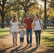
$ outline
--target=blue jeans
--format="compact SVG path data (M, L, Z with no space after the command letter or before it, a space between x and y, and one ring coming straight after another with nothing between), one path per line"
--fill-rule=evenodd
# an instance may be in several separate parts
M24 38L20 38L20 42L24 42Z
M41 30L36 30L35 32L36 38L36 42L38 46L38 40L40 45L40 42Z
M27 44L30 44L28 43L32 44L32 29L28 30L26 30L27 38ZM29 32L30 34L30 42L29 39Z

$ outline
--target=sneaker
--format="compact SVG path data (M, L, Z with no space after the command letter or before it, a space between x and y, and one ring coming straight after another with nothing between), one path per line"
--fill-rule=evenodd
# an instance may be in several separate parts
M16 45L17 47L17 44Z
M32 44L30 44L30 47L32 47Z
M39 46L40 48L40 43Z
M23 45L24 44L20 44L21 48Z
M38 48L38 45L35 47Z
M15 47L15 45L12 46Z
M27 43L27 47L29 44L30 43Z

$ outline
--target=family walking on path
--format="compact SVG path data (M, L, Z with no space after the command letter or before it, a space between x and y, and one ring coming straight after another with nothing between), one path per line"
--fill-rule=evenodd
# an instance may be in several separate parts
M19 23L17 19L17 16L15 16L14 15L13 20L10 21L10 33L12 33L13 39L13 46L17 46L17 34L20 34L20 46L23 46L24 38L25 33L26 35L27 43L27 47L29 45L31 48L32 46L32 28L35 33L36 41L36 47L40 46L40 42L41 32L43 29L43 25L41 24L43 24L41 19L40 19L38 15L35 15L34 21L30 16L29 13L26 13L26 18L24 20L23 26L19 26ZM26 31L25 32L24 27L26 27ZM30 39L29 41L29 37L30 35Z

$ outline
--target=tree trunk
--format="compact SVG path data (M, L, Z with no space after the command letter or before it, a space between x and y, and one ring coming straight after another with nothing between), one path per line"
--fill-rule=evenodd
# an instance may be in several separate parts
M26 19L26 14L28 10L27 6L25 7L24 8L25 13L25 17Z
M27 11L25 9L25 19L26 17L26 13Z
M4 18L5 14L4 11L4 7L5 5L3 0L3 2L1 14L1 19L2 25L1 23L1 28L4 28Z
M1 15L1 19L2 25L1 23L1 28L4 28L4 15L5 17L4 9L4 5L2 5L2 10Z
M1 23L1 28L4 28L4 15L6 14L2 13L1 18L2 16L1 20L2 24Z
M44 16L44 29L48 28L47 27L46 23L47 21L47 17L46 6L46 0L45 1L45 5L44 3L45 7Z

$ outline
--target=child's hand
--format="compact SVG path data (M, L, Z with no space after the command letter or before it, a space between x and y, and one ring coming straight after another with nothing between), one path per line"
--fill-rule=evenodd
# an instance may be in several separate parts
M17 32L20 33L20 31Z
M17 33L19 33L18 31Z
M11 30L10 33L11 35Z
M35 32L34 29L33 32Z
M25 32L24 35L26 34Z

